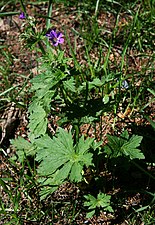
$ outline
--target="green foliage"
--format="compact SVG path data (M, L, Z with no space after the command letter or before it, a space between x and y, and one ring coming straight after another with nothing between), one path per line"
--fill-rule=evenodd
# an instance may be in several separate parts
M32 85L31 90L34 94L31 104L29 105L29 109L28 109L30 114L29 117L30 121L28 126L30 130L30 135L35 135L33 136L38 137L45 134L47 129L47 116L51 109L50 104L52 100L56 97L57 97L58 90L63 79L65 79L68 75L66 67L63 67L62 54L58 54L57 60L53 57L56 57L50 53L49 54L51 55L45 56L43 58L43 63L40 68L41 71L39 75L35 77L31 80ZM50 65L53 61L54 59L58 64L54 65ZM62 66L64 70L64 71L58 67L60 62ZM66 86L69 87L69 83L65 83ZM48 58L48 64L46 61Z
M28 160L22 163L21 164L17 163L9 158L5 158L5 164L10 166L6 168L3 171L3 178L0 179L1 190L0 203L0 208L1 222L4 224L23 224L24 220L39 221L43 216L43 215L44 214L40 213L41 203L39 202L37 203L37 207L33 204L35 200L33 199L35 198L39 198L38 192L37 189L37 184L34 177L35 177L35 168L34 168L28 164ZM25 204L23 204L24 199L26 199ZM35 196L34 198L34 194L35 192ZM10 173L11 170L11 175ZM33 192L33 197L32 195Z
M40 136L45 134L47 129L47 116L45 111L42 106L41 106L37 104L32 103L29 108L30 116L29 115L30 122L28 126L28 127L30 131L30 132L29 136L31 140L31 135L35 135L33 136L36 137L36 138Z
M13 75L12 67L13 63L13 57L14 57L10 52L8 48L8 46L4 45L5 46L1 46L0 50L0 54L3 60L0 61L0 67L1 85L1 91L0 95L1 99L0 98L0 103L2 106L0 109L4 107L4 102L8 102L12 100L13 102L15 99L15 94L19 87L18 86L20 85L13 85L14 80Z
M103 193L99 193L96 198L90 194L84 196L87 201L84 202L84 206L87 206L89 211L86 216L88 217L86 218L88 218L92 217L95 213L95 211L98 207L98 209L102 208L104 211L113 212L113 210L111 206L110 207L110 202L111 196L109 195L107 195Z
M121 156L127 157L131 159L129 160L138 159L143 159L145 158L143 153L138 148L141 142L143 137L136 135L132 135L130 139L127 131L124 131L120 137L115 136L107 135L108 139L108 143L104 148L104 152L109 156L107 157L114 158Z
M29 118L28 129L29 127L28 141L20 137L11 142L16 149L16 153L21 164L25 163L30 164L26 156L33 156L37 165L37 176L33 177L35 173L29 167L33 179L31 180L34 185L35 181L39 187L40 199L43 200L49 195L56 191L58 187L68 181L76 184L84 182L87 168L93 167L94 171L92 182L87 185L91 194L91 185L96 184L98 180L103 182L103 189L107 190L106 186L109 180L105 183L103 173L108 173L103 168L103 164L108 171L108 167L107 159L125 157L126 161L145 158L139 147L143 137L136 135L129 135L126 130L119 136L108 135L108 144L101 148L104 136L103 131L104 126L103 121L104 113L114 112L114 124L117 119L116 116L121 106L126 108L126 105L131 105L133 112L136 106L141 107L145 99L145 89L154 95L153 86L149 88L152 80L153 80L154 56L149 52L154 46L154 7L150 4L145 8L149 11L145 12L143 4L137 1L133 1L127 4L124 0L114 2L109 0L104 3L98 1L84 1L80 3L77 1L65 2L69 5L74 5L73 10L78 19L76 22L73 30L75 35L66 36L63 49L56 47L52 48L52 44L45 36L46 30L54 25L50 23L53 19L52 8L53 1L49 1L48 14L46 17L46 29L40 29L40 19L29 16L23 21L21 39L25 47L35 50L43 55L38 60L39 67L37 75L31 80L31 90L32 98L28 108ZM86 200L84 204L88 209L87 217L90 218L101 209L109 212L113 212L110 201L112 196L100 193L95 197L90 194L84 196ZM0 72L5 76L5 81L8 86L0 96L9 93L10 98L12 91L17 88L7 81L13 61L13 58L3 52L6 60L6 66L0 64ZM60 118L56 123L56 127L60 126L53 137L48 128L50 114L54 118ZM99 11L101 8L113 11L115 13L108 12L108 20L101 24L102 16L106 17L107 12ZM14 210L15 212L19 208L18 199L20 192L17 193ZM8 193L7 183L0 179L3 188ZM26 8L23 1L21 0L21 8L26 13ZM81 130L83 123L88 127L86 132ZM69 124L70 132L65 131L64 126ZM38 1L32 3L32 5L36 5L46 1ZM11 12L9 13L2 13L0 16L15 14ZM31 177L26 174L25 180L29 181ZM147 174L143 168L140 170L152 178L153 176ZM148 119L154 128L154 122ZM126 13L121 13L130 6ZM71 59L65 56L71 54ZM95 138L89 138L90 133ZM98 184L97 189L101 190ZM54 23L58 22L54 18ZM110 179L114 179L112 174ZM122 83L127 82L126 86ZM80 47L82 51L78 52ZM150 50L144 54L147 49ZM109 171L113 171L112 167ZM28 188L32 188L30 184ZM68 52L68 45L70 49ZM18 219L18 213L16 217Z
M16 150L16 153L18 157L18 159L20 162L24 162L23 161L26 155L27 156L34 156L36 152L35 149L34 145L23 138L21 137L16 138L18 139L11 140L11 143Z
M88 138L85 141L83 135L79 140L79 142L75 145L73 145L73 141L71 132L68 133L61 128L59 128L57 135L52 139L47 135L44 136L35 141L37 148L37 153L36 160L41 163L38 168L38 175L41 177L48 177L45 179L40 179L41 182L44 186L50 183L51 186L55 187L61 184L68 178L72 182L80 182L82 179L82 171L85 165L87 167L93 165L92 160L93 154L89 152L91 146L94 139ZM42 194L46 195L44 194L47 192L46 187L44 192L42 188ZM50 190L53 192L53 189Z
M72 76L71 78L65 81L63 81L64 88L68 91L72 92L76 92L77 90L75 84L75 80Z

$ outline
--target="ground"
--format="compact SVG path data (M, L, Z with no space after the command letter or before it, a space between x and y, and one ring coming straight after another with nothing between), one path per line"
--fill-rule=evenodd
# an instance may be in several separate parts
M9 162L9 158L14 154L14 150L10 146L10 139L21 135L27 139L27 127L28 122L27 113L27 107L30 101L31 97L28 91L30 86L29 79L38 74L37 67L36 52L24 49L24 43L20 41L20 37L23 21L19 20L19 15L12 16L4 16L0 18L0 40L3 46L3 51L0 57L6 66L2 72L1 68L2 86L2 91L12 88L6 98L0 103L1 115L1 145L2 149L1 162L1 177L10 178L10 184L5 188L1 188L3 202L5 207L10 205L0 224L3 224L16 217L12 214L9 219L8 212L12 210L14 201L9 194L10 189L15 191L12 196L19 196L19 203L16 214L22 220L17 224L51 224L55 225L62 224L92 224L96 225L101 224L106 225L113 224L117 225L133 224L137 224L141 225L145 224L141 217L141 213L137 214L136 222L130 219L135 210L148 205L148 209L151 199L151 195L147 195L146 191L153 193L155 181L134 166L126 171L122 171L121 175L118 167L113 171L108 170L102 162L102 168L98 176L102 177L102 185L106 187L106 193L112 195L112 199L115 204L115 214L102 212L90 219L86 219L86 211L81 205L82 195L88 192L91 192L94 187L95 181L91 173L92 178L88 186L82 185L76 186L67 182L56 191L53 195L48 197L45 201L39 201L38 187L33 185L33 178L28 162L25 162L24 171L19 163L15 166ZM147 155L149 164L145 169L154 175L154 165L150 159L155 157L154 152L155 140L151 139L155 133L146 118L141 117L140 113L136 111L132 112L134 116L130 118L131 108L125 111L120 107L120 111L117 115L117 120L115 128L119 134L123 128L127 128L129 132L145 136L142 143L142 147L144 151L148 150ZM77 14L77 6L65 6L61 4L53 6L53 27L57 27L58 30L65 29L72 43L75 42L72 30L84 31L85 27L81 25L81 21L85 19L85 14ZM142 57L138 55L138 51L129 51L128 71L129 75L133 70L139 71L149 63L149 58ZM99 26L104 23L106 32L101 33L103 37L109 33L114 29L116 19L113 13L101 11L98 17L98 22ZM105 143L107 142L106 133L113 134L114 117L112 113L103 117L102 132L102 137ZM47 3L34 5L35 4L27 4L27 12L30 16L47 13ZM76 56L83 67L87 64L84 55L83 39L79 36L76 41ZM121 53L122 45L118 42L114 47L112 52L109 57L112 65L116 60L118 65L121 61ZM122 31L126 25L133 18L125 12L120 14L118 25L120 28L117 35L122 38ZM155 102L151 102L148 107L144 109L147 115L154 119ZM81 127L83 134L88 133L91 138L95 135L92 127L86 125ZM8 4L4 11L21 11L20 5ZM92 49L91 59L95 61L98 57L97 47L94 45ZM45 19L40 17L40 23L37 28L39 30L45 28ZM65 51L65 56L70 56L69 47L66 45L61 46ZM100 137L100 124L96 124L97 135ZM138 77L136 81L137 88L141 85L141 78ZM53 126L57 127L57 118L54 118L54 122ZM150 96L146 96L146 101L150 100ZM148 49L148 55L153 53ZM141 167L146 166L142 161ZM107 54L107 48L103 54ZM73 61L69 65L73 67ZM88 170L86 173L90 177ZM149 212L151 215L153 208ZM29 183L26 179L29 178Z

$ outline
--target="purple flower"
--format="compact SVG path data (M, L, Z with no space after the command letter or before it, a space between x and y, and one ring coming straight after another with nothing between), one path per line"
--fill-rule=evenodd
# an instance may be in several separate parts
M19 19L26 19L25 13L23 12L21 12L19 16Z
M50 41L51 41L54 46L58 46L58 44L62 44L64 41L63 34L60 32L56 32L56 29L51 29L46 33L46 37L48 37Z

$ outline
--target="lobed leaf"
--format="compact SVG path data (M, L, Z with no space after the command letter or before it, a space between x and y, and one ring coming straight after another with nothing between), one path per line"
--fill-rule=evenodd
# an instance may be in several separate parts
M88 218L94 214L95 213L95 209L98 208L102 208L107 211L112 212L113 212L113 210L111 206L110 207L110 202L111 196L109 195L107 195L103 193L99 193L96 198L93 196L89 194L84 196L87 201L84 202L84 206L87 206L90 211L90 212L87 213L87 218Z
M73 140L71 132L68 132L61 128L60 127L56 135L56 136L51 139L48 135L44 135L44 136L36 140L35 139L35 144L37 147L37 153L36 160L41 163L40 164L38 168L38 174L41 176L46 176L55 177L55 181L59 182L61 179L61 182L68 178L72 181L76 182L80 182L82 179L82 172L84 164L87 167L91 165L92 165L92 158L93 154L88 152L89 149L94 139L87 138L85 141L83 136L79 139L79 143L78 144L74 146L73 144Z
M26 156L34 156L36 154L36 150L34 145L23 138L21 137L16 138L18 139L11 140L11 143L16 150L16 152L18 156L18 160L21 162L22 162L26 154Z
M141 150L137 149L137 146L138 148L141 142L143 137L136 135L132 135L131 139L130 137L129 139L129 135L127 131L124 131L120 137L107 135L108 137L108 144L104 147L104 151L108 156L113 157L126 156L130 158L132 160L137 158L139 159L143 159L145 158L143 152L142 154Z
M34 134L35 137L38 137L45 134L47 129L47 122L46 113L42 106L41 106L37 104L34 105L29 107L31 108L29 109L31 112L31 113L29 117L30 121L28 127L31 133Z
M73 77L72 76L69 80L65 81L63 81L64 88L68 90L68 91L75 92L76 92L75 81Z

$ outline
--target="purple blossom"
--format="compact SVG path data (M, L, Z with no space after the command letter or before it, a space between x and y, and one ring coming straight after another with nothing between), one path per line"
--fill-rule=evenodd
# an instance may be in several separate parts
M19 19L26 19L26 16L24 12L21 12L19 16Z
M63 34L60 32L56 32L56 29L51 29L46 33L46 37L48 37L50 41L51 41L54 46L58 46L58 44L62 44L64 41Z

